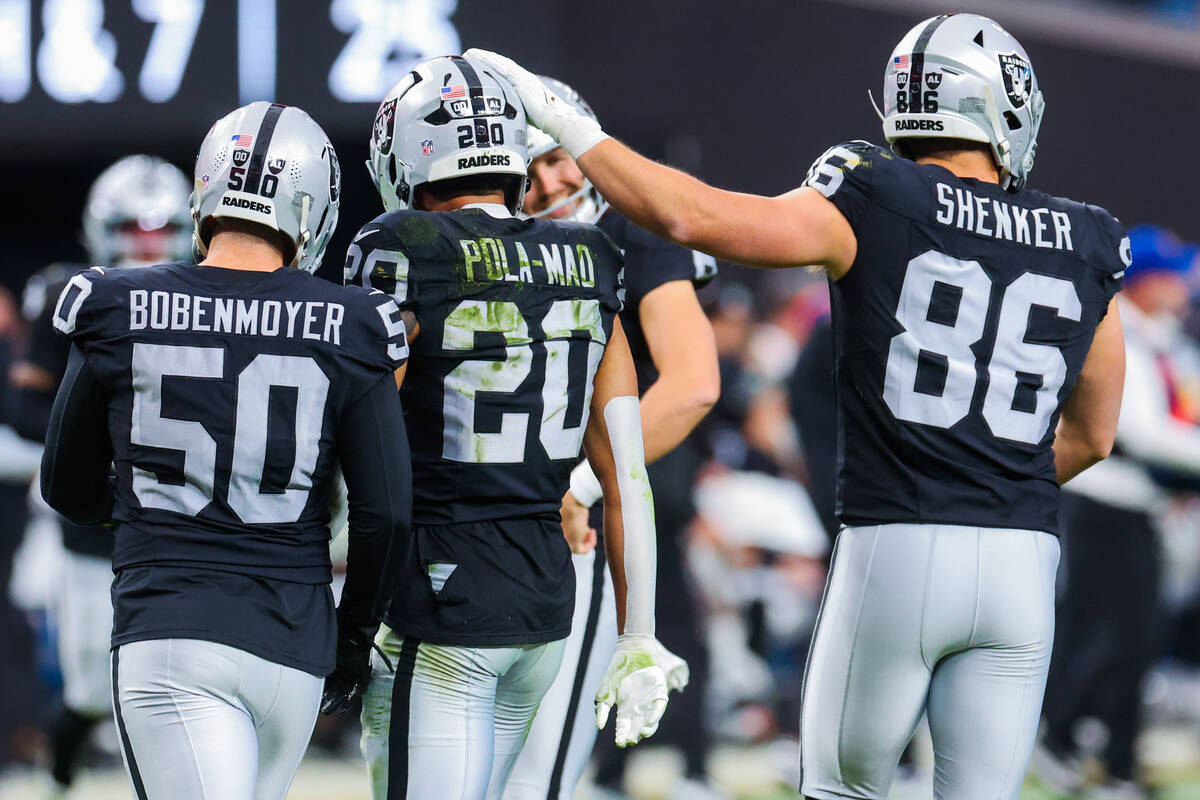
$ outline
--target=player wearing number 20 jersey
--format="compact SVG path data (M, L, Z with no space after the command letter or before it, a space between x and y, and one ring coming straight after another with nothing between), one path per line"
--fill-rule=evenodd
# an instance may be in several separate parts
M402 392L412 450L414 476L414 522L423 533L405 570L387 574L383 620L396 630L427 640L455 644L491 644L552 641L569 633L574 589L569 551L558 527L558 509L586 429L592 382L621 305L621 255L609 238L592 225L516 219L494 204L441 213L410 210L387 213L363 228L349 251L347 281L361 281L394 297L403 311L413 312L419 326ZM522 534L436 535L447 526L498 520L529 520Z
M411 320L413 356L401 386L413 448L414 534L411 548L393 554L381 588L379 653L363 703L363 749L375 800L499 799L540 702L558 670L574 607L574 572L558 512L583 443L601 466L598 475L616 510L610 515L613 570L625 590L617 600L624 628L596 699L599 721L617 704L617 736L629 744L653 733L667 701L666 679L653 646L653 516L644 463L633 363L619 322L621 254L607 236L594 226L515 218L525 195L527 154L524 112L511 85L461 56L423 61L393 87L376 113L368 166L387 212L361 229L348 251L345 278L391 294Z

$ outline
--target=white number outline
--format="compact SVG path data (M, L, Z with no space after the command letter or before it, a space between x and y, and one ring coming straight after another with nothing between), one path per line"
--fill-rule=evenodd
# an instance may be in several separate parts
M885 371L884 400L896 419L948 429L969 413L979 377L972 346L983 338L993 283L977 262L957 259L932 249L908 261L895 317L905 329L891 339ZM1004 289L994 343L986 369L988 380L981 415L995 438L1033 445L1044 439L1068 370L1060 347L1027 341L1030 309L1035 305L1052 309L1058 318L1078 322L1083 312L1074 284L1063 279L1026 271ZM917 360L922 350L948 358L946 385L940 396L915 392ZM927 320L934 285L939 282L959 288L962 293L954 326L949 326ZM1012 408L1020 384L1017 373L1039 374L1043 381L1036 391L1035 409L1032 413Z
M276 524L297 522L306 506L319 453L319 442L300 433L322 423L330 380L311 357L259 353L238 375L236 386L236 413L233 443L233 466L227 492L229 508L246 524ZM132 372L133 401L130 440L134 445L184 453L182 485L162 483L152 471L133 467L133 490L142 506L195 516L214 500L218 444L201 422L162 417L162 387L164 376L219 380L224 378L225 348L133 343ZM266 459L268 400L271 386L297 388L296 451L287 487L280 494L266 494L259 491Z
M531 411L503 412L500 433L480 433L473 430L477 392L515 392L524 382L532 370L534 340L528 334L528 322L514 302L489 301L464 300L447 317L443 330L443 350L473 350L475 331L504 333L508 353L504 361L465 360L446 377L443 404L443 458L466 463L519 463L523 461ZM563 299L553 302L542 321L546 363L541 390L542 406L538 438L548 458L555 460L577 458L588 422L593 381L607 342L598 299ZM578 427L566 427L566 416L569 394L569 352L575 330L587 332L588 359L582 414ZM481 321L482 325L466 324L466 317Z

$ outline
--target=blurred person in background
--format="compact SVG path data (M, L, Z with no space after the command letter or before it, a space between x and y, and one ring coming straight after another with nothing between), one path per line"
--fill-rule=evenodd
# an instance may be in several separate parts
M1055 647L1046 691L1043 738L1034 760L1035 770L1044 781L1062 792L1079 792L1084 786L1082 760L1074 736L1076 724L1086 716L1102 721L1108 738L1099 756L1106 769L1105 783L1089 788L1088 797L1143 798L1146 791L1136 779L1135 743L1141 726L1143 678L1163 649L1164 620L1161 602L1162 556L1156 520L1167 502L1167 487L1180 484L1200 486L1200 410L1182 389L1179 359L1192 347L1180 324L1189 301L1187 278L1200 264L1200 249L1182 244L1172 232L1151 225L1130 230L1132 265L1126 269L1118 301L1124 331L1126 372L1114 453L1110 458L1082 473L1065 488L1061 513L1064 549Z
M28 621L11 596L10 581L13 575L15 555L22 541L29 513L27 500L30 481L36 473L41 448L18 435L13 426L14 394L11 383L0 384L0 644L0 719L0 773L13 762L32 760L41 748L43 737L37 729L42 688L34 667L35 652L33 632ZM27 349L27 325L9 291L0 286L0 375L6 375L14 359Z
M1026 188L1045 102L1027 55L1018 41L992 20L972 14L943 14L917 24L898 42L885 65L883 128L891 150L857 140L833 147L815 162L803 187L774 198L721 190L639 155L606 135L597 122L564 104L532 75L502 55L468 50L516 83L532 122L557 138L611 204L648 229L731 261L773 268L821 265L831 280L837 359L841 531L806 670L801 741L801 791L810 798L883 798L890 790L900 753L927 711L936 759L932 793L937 797L1017 797L1032 750L1051 651L1060 485L1108 454L1115 431L1123 369L1120 323L1113 297L1128 261L1128 238L1108 212Z
M690 666L691 690L675 699L660 727L656 742L673 744L684 752L685 774L673 797L709 797L706 761L712 740L705 708L707 661L694 593L685 573L684 530L693 514L690 497L699 457L685 439L718 399L720 384L714 335L695 292L716 275L716 261L709 256L682 248L636 227L606 203L559 144L537 128L528 127L530 182L523 211L531 217L596 223L624 253L624 304L620 315L637 371L643 436L658 529L657 638ZM616 641L616 611L602 543L603 525L599 507L600 487L586 459L572 473L571 490L563 497L562 519L576 574L575 614L559 674L543 699L504 796L508 800L571 799L598 735L588 710ZM623 792L625 754L606 743L602 743L598 784L613 793ZM554 91L590 114L586 102L571 87L550 78L543 78ZM688 679L680 666L675 685Z
M112 622L111 588L113 532L100 526L81 526L59 517L65 556L56 612L60 669L63 677L63 702L51 720L49 764L52 795L65 793L70 788L78 763L96 723L110 716L112 705L108 663ZM190 182L182 171L155 155L130 155L107 167L91 186L84 208L83 239L90 263L133 268L191 258ZM81 265L53 263L28 280L22 301L26 312L33 320L29 351L10 368L9 379L15 393L14 423L23 438L43 442L54 399L67 367L71 340L57 334L53 326L54 312L62 289Z

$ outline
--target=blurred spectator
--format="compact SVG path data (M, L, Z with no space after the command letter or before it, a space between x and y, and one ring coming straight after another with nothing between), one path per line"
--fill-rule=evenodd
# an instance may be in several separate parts
M1077 791L1084 783L1073 729L1085 715L1101 720L1107 730L1107 742L1100 756L1107 770L1106 796L1131 797L1145 796L1135 779L1134 743L1141 724L1141 685L1147 671L1161 650L1161 551L1154 520L1166 497L1161 482L1200 482L1200 431L1195 406L1180 390L1178 356L1189 347L1179 323L1189 301L1185 278L1195 263L1197 250L1184 246L1166 230L1148 226L1130 230L1133 262L1125 274L1123 291L1118 299L1126 343L1125 386L1114 455L1066 484L1061 511L1064 551L1060 575L1062 588L1054 653L1046 691L1044 741L1034 763L1039 774L1060 791Z
M40 448L22 441L10 425L11 413L0 419L0 643L0 684L4 687L0 695L0 770L16 760L29 761L41 743L36 728L43 694L34 669L34 636L23 614L12 602L9 590L15 554L22 540L27 518L26 500L29 484L40 460ZM15 351L24 345L25 326L13 298L7 290L0 288L0 375L7 375ZM0 390L4 408L11 409L12 391L6 383Z

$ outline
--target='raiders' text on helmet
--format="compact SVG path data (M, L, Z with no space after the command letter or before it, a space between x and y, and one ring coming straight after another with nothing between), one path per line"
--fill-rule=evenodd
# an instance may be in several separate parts
M507 207L516 214L523 202L527 160L525 111L513 86L483 65L455 55L420 62L392 88L378 109L370 142L370 159L366 164L387 211L411 208L415 190L422 184L477 174L497 174L513 176L510 187L505 193Z
M311 273L318 268L338 218L341 172L335 152L323 129L300 108L259 101L240 107L215 123L205 138L196 161L192 213L194 223L193 246L199 256L206 255L211 234L210 219L223 217L247 220L281 232L295 245L296 253L290 265Z
M1017 40L994 21L980 15L963 13L936 16L913 27L894 49L885 70L883 127L886 139L894 148L904 138L952 138L989 143L1000 170L1002 186L1014 191L1024 185L1033 166L1038 133L1045 105L1027 53Z

